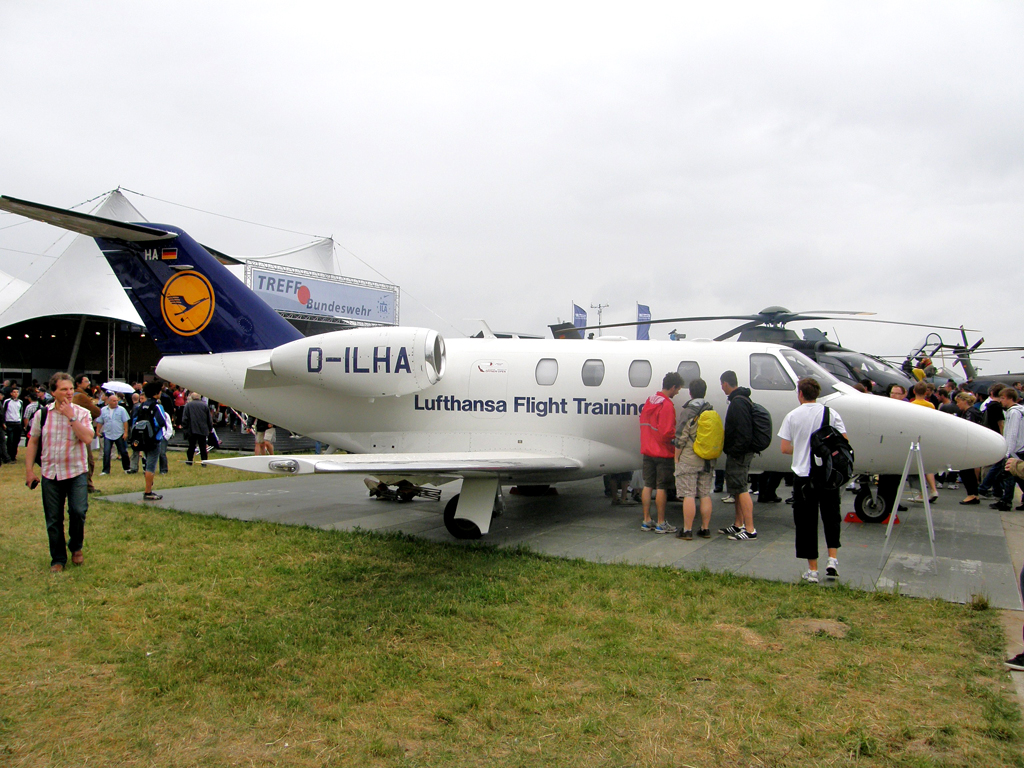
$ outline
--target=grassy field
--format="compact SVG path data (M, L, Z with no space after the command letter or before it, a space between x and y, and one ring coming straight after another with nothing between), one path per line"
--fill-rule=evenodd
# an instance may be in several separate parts
M143 506L90 500L84 566L51 576L39 495L23 487L21 467L0 468L0 766L130 765L149 766L293 765L424 766L1024 766L1024 731L1002 662L1003 642L993 612L958 605L837 589L818 589L711 574L551 559L523 552L439 545L401 537L337 532L191 516ZM157 488L240 479L237 473L185 467L172 455L170 476L157 478ZM105 493L141 490L142 478L117 475L96 479Z

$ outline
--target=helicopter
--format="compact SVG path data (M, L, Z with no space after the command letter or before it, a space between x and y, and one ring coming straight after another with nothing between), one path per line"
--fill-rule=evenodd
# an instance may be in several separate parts
M768 306L756 314L682 317L649 320L642 323L671 323L716 321L730 319L745 322L716 337L714 341L723 341L736 336L737 340L779 344L791 347L805 354L842 381L853 386L870 382L872 392L883 395L894 383L909 389L916 381L899 367L879 357L849 349L827 339L826 334L816 328L804 329L801 336L785 326L789 322L830 319L845 319L867 322L955 330L960 328L870 319L864 317L875 313L862 311L818 310L795 312L781 306ZM639 322L607 324L579 328L563 323L550 326L555 338L582 338L582 332L590 330L635 326Z
M1018 373L994 374L979 375L971 355L977 352L986 353L1020 351L1024 348L1015 346L1001 347L982 347L985 341L984 336L971 345L967 340L966 329L960 327L962 343L949 343L944 341L940 334L933 332L928 333L923 340L915 344L902 363L902 370L907 371L916 367L925 369L925 380L940 384L950 380L958 384L967 381L971 382L971 390L984 395L990 385L999 382L1010 384L1014 381L1024 380L1024 372ZM955 358L947 367L945 360L947 354L952 354ZM952 367L959 365L963 373L955 372Z

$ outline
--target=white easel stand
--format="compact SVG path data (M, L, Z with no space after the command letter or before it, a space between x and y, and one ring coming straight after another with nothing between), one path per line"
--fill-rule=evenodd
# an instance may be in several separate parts
M935 536L926 481L919 440L911 443L899 485L893 500L879 564L879 568L883 568L886 558L886 549L897 514L898 507L907 479L910 470L912 458L916 457L916 465L921 488L929 534L933 563L937 562L935 547Z

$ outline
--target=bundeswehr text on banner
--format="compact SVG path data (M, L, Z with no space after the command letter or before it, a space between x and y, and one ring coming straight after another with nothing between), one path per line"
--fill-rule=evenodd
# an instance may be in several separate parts
M384 284L371 284L351 282L325 275L320 278L303 274L253 267L246 270L246 281L250 288L278 312L352 320L364 323L397 325L397 287Z

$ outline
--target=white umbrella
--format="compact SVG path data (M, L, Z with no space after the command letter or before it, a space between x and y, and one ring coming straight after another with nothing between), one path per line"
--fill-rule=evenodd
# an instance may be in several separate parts
M135 391L131 385L120 381L110 381L100 387L105 391L126 394L130 394Z

